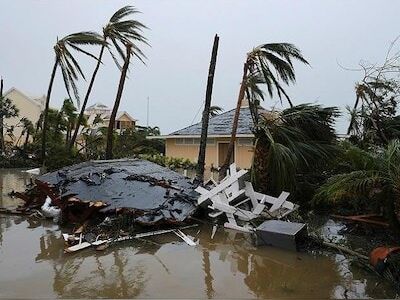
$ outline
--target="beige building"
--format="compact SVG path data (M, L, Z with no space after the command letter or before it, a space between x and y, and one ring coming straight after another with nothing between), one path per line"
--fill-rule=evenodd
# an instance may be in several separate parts
M88 121L88 125L94 128L104 127L108 127L112 110L105 105L100 103L97 103L89 107L84 111ZM137 120L133 118L125 111L118 111L115 122L114 127L117 131L122 131L129 128L135 128ZM94 121L97 116L102 120L100 123L94 124Z
M206 167L220 167L223 163L226 156L230 138L235 109L210 118L208 132L208 137L206 149ZM149 138L161 138L165 139L166 152L165 155L171 157L188 159L193 162L197 162L198 157L202 123L198 123L182 129L165 136L157 136ZM253 142L254 136L251 130L253 123L251 116L249 106L244 106L241 108L233 156L232 159L239 168L250 168L252 161L254 149Z
M21 145L24 141L23 137L20 139L23 128L20 120L25 117L29 120L34 124L39 120L40 115L44 108L45 102L45 96L39 97L30 97L25 94L19 90L13 87L9 90L3 95L6 98L10 99L13 104L17 107L19 111L19 116L3 120L7 127L13 127L13 137L8 136L6 133L6 129L4 129L4 133L5 141L12 142L16 145Z

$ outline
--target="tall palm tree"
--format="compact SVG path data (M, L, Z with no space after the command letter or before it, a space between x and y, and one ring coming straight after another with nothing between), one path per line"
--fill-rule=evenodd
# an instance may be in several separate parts
M287 94L281 84L281 82L287 85L294 83L296 79L292 60L297 60L308 65L308 61L302 56L301 52L295 45L288 43L271 43L260 45L247 54L246 60L243 67L243 75L238 97L236 109L233 122L231 136L226 158L220 170L220 179L224 177L229 165L230 160L233 153L241 105L246 93L246 85L249 77L257 77L262 79L262 83L266 86L269 95L272 99L275 91L279 98L285 97L291 107L293 107L290 97Z
M59 67L62 73L65 87L70 98L71 98L71 88L79 106L79 96L76 84L76 81L80 75L85 78L82 70L77 61L72 54L70 50L71 49L84 54L95 59L98 59L90 53L81 48L82 45L103 45L104 42L101 36L93 32L80 32L68 35L57 41L54 47L55 59L50 79L43 116L42 139L41 159L44 164L45 160L46 146L47 118L51 94L54 81L57 69Z
M125 42L130 41L133 45L133 41L139 41L147 44L146 38L141 35L142 30L148 27L137 21L132 19L124 20L127 16L129 16L139 12L134 7L130 6L123 7L113 14L108 23L103 29L103 40L104 42L110 41L114 45L120 56L125 57L121 48L118 44L118 41ZM74 133L69 144L69 149L72 149L78 135L80 126L84 116L84 112L96 77L103 57L104 51L108 44L104 43L101 48L96 66L94 70L83 102ZM143 53L134 45L132 46L135 51L134 55L136 55L141 61L144 57ZM111 54L116 64L120 66L114 54L110 51ZM112 50L109 47L108 50Z

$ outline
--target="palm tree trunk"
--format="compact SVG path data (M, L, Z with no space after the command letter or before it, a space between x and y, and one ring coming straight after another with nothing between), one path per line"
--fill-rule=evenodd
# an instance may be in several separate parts
M205 105L202 117L202 127L198 160L197 168L196 172L196 176L199 181L203 182L204 178L205 157L206 151L207 139L209 119L210 110L212 94L214 77L218 50L219 38L216 33L214 40L212 51L211 59L209 68L207 84L206 91Z
M41 158L43 166L45 163L46 147L46 143L47 123L48 115L49 105L51 94L52 89L56 72L59 61L59 60L60 59L56 58L51 75L46 99L45 108L43 114L43 118L42 139Z
M224 162L219 171L219 180L223 179L226 174L227 169L228 170L231 157L233 153L236 138L236 134L237 130L240 111L243 99L245 95L247 75L248 71L248 62L246 59L246 61L243 68L243 75L239 93L237 103L236 109L233 122L231 136L229 145L227 153L227 155Z
M69 145L69 150L71 150L75 143L80 127L80 126L83 121L84 114L89 97L91 93L96 76L100 66L105 47L105 45L103 45L100 52L98 59L97 64L93 72L90 83L89 84L88 89L85 96L81 109L73 136L70 140Z
M131 50L132 45L127 43L126 48L126 56L124 64L121 73L118 89L116 97L110 119L107 132L106 158L107 159L112 159L113 157L113 131L115 123L115 121L123 91L125 81L130 60Z
M0 143L1 155L4 151L4 135L3 130L4 126L3 111L3 107L2 107L4 102L3 95L3 80L1 77L0 82L0 100L1 98L0 107Z

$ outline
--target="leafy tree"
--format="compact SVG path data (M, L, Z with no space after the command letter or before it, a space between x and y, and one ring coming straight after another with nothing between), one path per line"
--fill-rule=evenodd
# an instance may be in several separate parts
M79 97L76 85L76 81L79 75L85 78L82 70L77 61L72 54L70 50L72 49L91 57L97 59L95 56L81 48L82 45L103 45L104 42L101 36L93 32L79 32L67 36L57 41L54 47L55 59L50 79L43 116L43 122L42 131L43 135L42 140L41 158L43 162L45 162L47 128L49 105L53 84L57 69L59 67L61 71L66 89L69 96L71 99L71 88L79 106Z
M125 43L130 42L135 55L141 60L143 60L144 56L140 49L134 44L134 41L142 42L147 44L146 38L142 36L141 31L147 27L135 20L131 19L126 20L125 18L138 12L133 6L125 6L113 14L108 23L103 29L103 39L104 43L101 48L98 58L97 64L94 70L84 99L78 119L77 124L81 124L89 97L90 97L94 82L102 60L106 46L118 67L121 67L116 57L106 42L110 41L114 46L119 55L125 60L125 55L119 43ZM79 126L77 125L69 144L69 148L72 149L77 137L79 129Z
M295 45L288 43L272 43L268 44L263 44L255 48L250 52L247 55L243 68L242 82L240 87L236 109L233 122L231 137L226 157L223 165L220 170L220 178L224 177L229 165L230 160L233 153L241 105L246 93L248 78L258 78L266 87L269 95L271 99L275 92L279 98L285 97L291 107L293 107L291 100L282 86L282 83L288 85L295 82L296 79L292 60L297 60L305 64L308 64L307 60L302 56L301 52Z

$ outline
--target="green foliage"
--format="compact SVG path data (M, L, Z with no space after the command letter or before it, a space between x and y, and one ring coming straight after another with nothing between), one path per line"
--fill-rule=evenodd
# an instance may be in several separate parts
M247 63L249 67L250 74L247 77L248 79L246 83L249 87L254 86L250 91L257 94L257 87L261 84L265 85L269 95L272 99L275 90L280 100L282 99L282 95L288 100L291 106L292 106L291 100L283 88L280 82L281 81L287 85L296 81L293 63L293 59L308 65L308 61L303 57L300 50L295 45L288 43L271 43L267 44L263 44L255 48L248 54Z
M125 6L118 10L110 19L107 25L103 29L104 40L110 40L119 55L124 62L126 60L124 49L127 44L131 44L132 48L131 53L143 62L146 57L144 54L136 44L137 41L148 45L147 39L142 34L143 29L148 28L138 21L131 19L127 19L125 18L140 12L131 6ZM117 58L109 46L108 49L117 66L121 69L121 66Z
M285 110L280 113L274 112L267 115L261 115L258 125L254 129L256 140L256 148L252 175L253 181L257 187L267 192L279 193L283 190L295 192L301 197L302 195L300 181L308 176L316 178L315 174L317 170L321 173L326 169L328 162L336 155L336 139L333 127L335 117L339 115L336 107L330 107L324 108L318 105L303 104Z
M71 99L71 88L79 106L79 95L76 83L79 75L85 79L84 74L78 62L71 53L70 48L87 56L97 59L94 55L81 48L81 46L90 45L104 45L103 37L94 32L88 32L84 31L68 35L56 42L54 48L56 60L61 70L66 90Z
M349 144L344 144L342 155L338 159L345 167L345 172L332 176L327 182L320 187L314 198L314 204L319 205L338 206L342 205L355 208L360 207L360 203L364 205L364 209L382 207L386 210L386 215L392 217L395 215L400 216L400 140L392 140L386 148L374 148L367 152Z
M143 154L139 156L139 157L150 161L173 170L182 169L195 169L197 164L193 163L189 160L187 159L179 158L167 157L159 154L153 155L147 154Z

